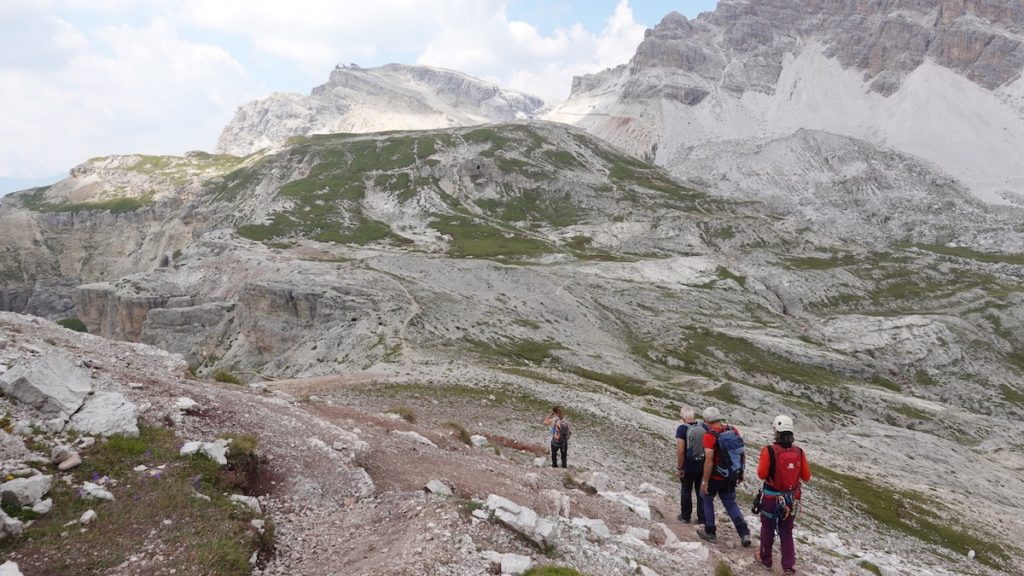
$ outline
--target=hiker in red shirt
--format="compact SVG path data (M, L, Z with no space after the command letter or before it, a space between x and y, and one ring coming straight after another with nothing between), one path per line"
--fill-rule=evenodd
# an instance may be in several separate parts
M759 460L758 475L764 482L759 501L760 505L761 523L759 560L767 568L771 569L774 537L777 530L780 537L781 559L784 574L795 574L795 550L793 536L794 521L799 511L801 492L801 483L810 481L811 473L804 450L794 445L793 420L789 416L779 415L773 420L774 443L762 449Z
M736 485L743 480L744 457L743 452L743 442L738 429L724 423L724 419L717 407L704 408L703 416L709 427L708 433L703 436L705 459L702 481L700 488L704 509L704 528L697 528L697 536L712 543L717 541L715 521L714 498L717 494L741 538L741 545L747 547L751 545L750 532L742 512L736 502Z

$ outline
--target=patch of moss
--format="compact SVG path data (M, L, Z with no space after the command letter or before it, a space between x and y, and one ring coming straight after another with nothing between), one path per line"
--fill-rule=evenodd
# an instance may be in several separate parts
M909 244L905 243L898 246L902 248L915 248L936 254L980 262L1002 264L1024 265L1024 254L980 252L966 247L950 246L931 244Z
M153 194L149 193L136 197L122 197L78 203L65 202L55 203L45 198L45 190L39 189L33 192L24 194L21 198L23 206L33 211L45 213L73 213L93 211L108 211L112 213L121 213L132 212L149 205L153 203Z
M494 258L498 257L513 258L541 256L554 250L547 243L526 236L519 232L508 232L465 216L449 216L443 215L436 218L431 225L435 230L452 238L449 248L449 254L454 257Z
M957 515L941 509L939 504L918 493L876 485L867 478L841 473L819 465L814 468L814 473L819 479L824 480L835 495L880 525L929 543L948 549L957 556L962 556L972 549L976 551L978 561L997 570L1010 563L1012 556L1005 548L995 543L993 538L987 537L973 526L969 532L958 528L953 521ZM1019 557L1021 551L1014 550L1012 554Z
M77 332L88 333L88 328L78 317L73 317L60 320L56 323L66 328Z

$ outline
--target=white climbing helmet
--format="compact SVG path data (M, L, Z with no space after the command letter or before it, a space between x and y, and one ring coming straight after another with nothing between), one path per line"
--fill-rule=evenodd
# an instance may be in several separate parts
M778 415L773 421L773 429L777 432L794 432L794 426L792 418L786 415Z

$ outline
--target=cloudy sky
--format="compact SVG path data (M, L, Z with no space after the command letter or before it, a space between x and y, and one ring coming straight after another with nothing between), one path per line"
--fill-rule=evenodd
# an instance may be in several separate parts
M276 91L308 93L313 86L324 83L335 64L355 63L367 68L393 62L424 64L454 69L553 100L567 97L572 75L596 71L628 61L646 30L673 9L691 17L715 7L716 0L288 0L4 0L0 2L0 190L26 187L24 179L49 179L90 157L123 153L178 154L191 149L212 149L220 131L238 105Z

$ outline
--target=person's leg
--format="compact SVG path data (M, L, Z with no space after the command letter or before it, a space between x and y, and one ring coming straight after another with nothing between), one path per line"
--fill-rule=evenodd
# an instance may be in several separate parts
M693 509L693 503L692 494L694 481L689 475L684 475L680 480L681 485L680 500L680 520L688 524L691 520ZM703 516L698 511L698 517Z
M769 496L762 496L761 505L762 512L760 516L761 523L760 536L760 544L759 555L761 563L770 569L772 565L772 548L773 548L776 525L774 518L774 514L777 504L776 498Z
M567 455L568 447L567 442L561 445L560 448L561 454L562 468L567 468Z
M555 442L551 442L550 449L551 447L551 456L552 462L551 467L557 467L558 465L557 461L558 455L558 451L559 447Z
M791 571L795 569L795 549L793 537L794 517L790 516L785 520L781 522L780 531L781 562L783 569Z
M738 533L741 537L748 536L750 532L742 512L736 502L735 482L728 482L719 493L721 499L727 513L731 519Z
M704 524L705 513L704 498L700 492L700 476L693 477L693 490L695 494L697 515L697 523Z
M716 533L714 506L714 499L718 485L718 481L714 480L710 480L707 488L708 494L702 496L704 512L704 524L706 533L712 535Z

